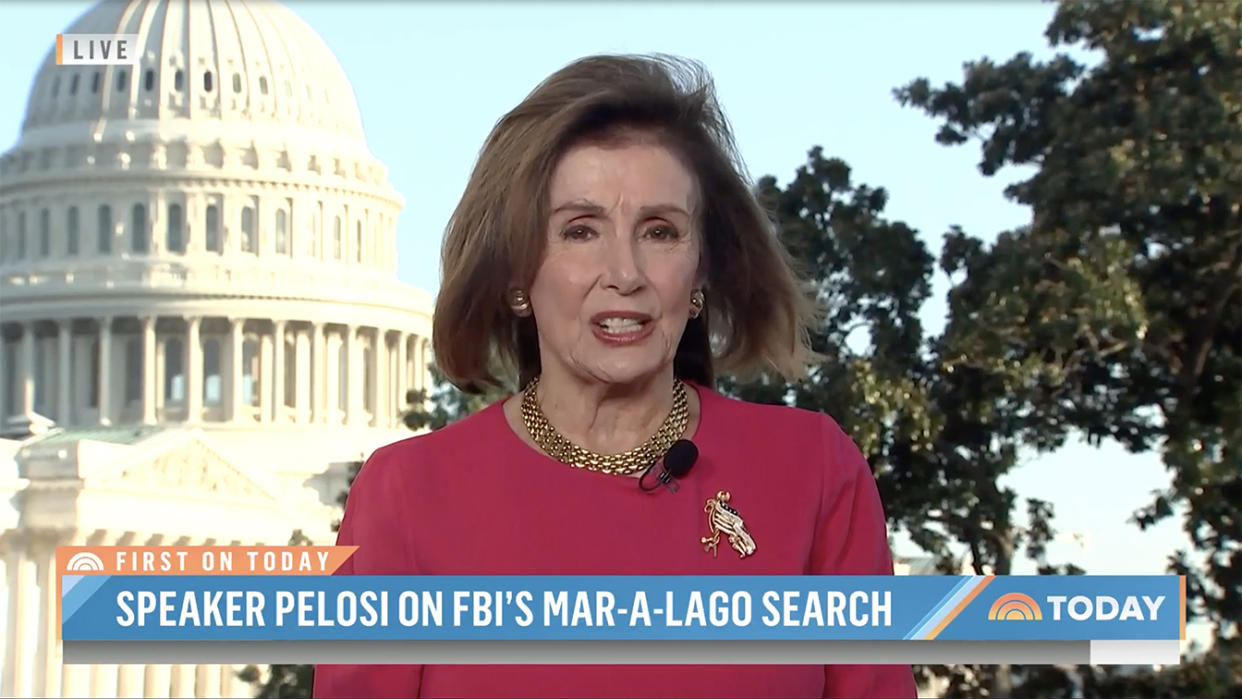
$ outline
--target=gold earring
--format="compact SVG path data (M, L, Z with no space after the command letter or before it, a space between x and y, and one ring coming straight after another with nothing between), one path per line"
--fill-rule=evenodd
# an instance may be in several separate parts
M700 289L696 289L692 291L690 302L691 306L690 313L690 318L693 319L699 317L705 306L705 297L703 291Z
M513 313L519 317L526 317L530 316L532 311L530 301L525 291L521 289L513 289L509 291L508 302Z

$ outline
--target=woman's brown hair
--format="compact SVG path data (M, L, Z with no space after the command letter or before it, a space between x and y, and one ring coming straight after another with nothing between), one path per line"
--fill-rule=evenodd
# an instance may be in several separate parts
M499 382L496 365L517 373L519 388L541 371L534 317L518 318L508 306L507 293L511 288L528 288L543 258L548 220L548 185L558 160L571 147L586 142L624 139L635 134L653 138L680 158L697 180L697 223L703 234L706 307L698 318L689 321L676 353L674 368L677 377L713 386L716 369L739 371L768 368L792 378L800 375L814 356L807 345L806 326L815 312L769 219L751 191L728 124L718 104L711 78L699 63L673 57L600 55L579 59L550 76L498 122L487 139L446 232L442 252L442 278L433 320L433 344L437 367L459 388L475 393Z

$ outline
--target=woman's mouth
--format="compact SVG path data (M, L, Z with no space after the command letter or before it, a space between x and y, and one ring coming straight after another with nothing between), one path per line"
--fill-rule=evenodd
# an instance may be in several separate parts
M591 322L592 330L596 337L607 344L620 345L632 344L649 336L654 326L650 317L642 314L628 313L602 313L592 317Z

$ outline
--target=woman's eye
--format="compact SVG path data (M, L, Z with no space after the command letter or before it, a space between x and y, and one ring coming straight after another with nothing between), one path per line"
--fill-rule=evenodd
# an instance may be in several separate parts
M679 237L679 233L676 228L668 225L661 224L652 227L647 231L647 235L651 238L657 240L675 240Z
M562 232L562 237L569 240L584 240L589 238L594 235L594 231L589 227L581 225L577 225L569 227Z

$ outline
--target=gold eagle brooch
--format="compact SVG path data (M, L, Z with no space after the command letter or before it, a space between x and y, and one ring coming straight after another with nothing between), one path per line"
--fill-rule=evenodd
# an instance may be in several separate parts
M744 521L737 509L727 504L731 498L730 492L722 490L713 497L707 499L704 510L707 516L709 531L709 535L701 538L701 542L704 546L704 552L709 551L716 557L721 533L725 534L729 543L737 552L742 559L754 553L757 545L746 529Z

